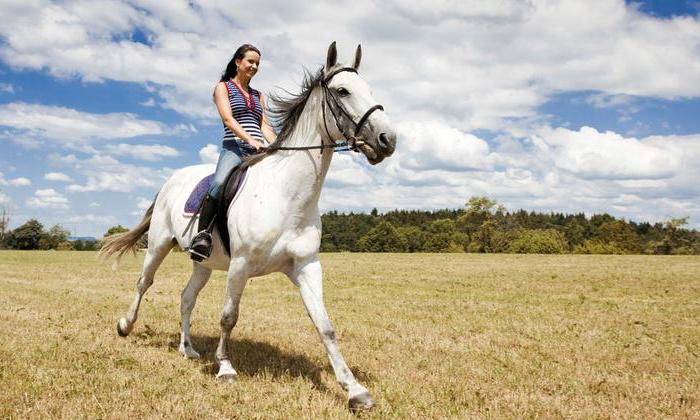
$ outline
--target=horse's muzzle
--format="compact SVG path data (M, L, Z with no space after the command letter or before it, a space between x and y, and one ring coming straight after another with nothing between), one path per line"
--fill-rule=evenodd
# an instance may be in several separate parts
M396 134L392 132L387 133L383 132L378 137L378 148L380 153L384 157L388 157L392 155L395 149L396 141Z

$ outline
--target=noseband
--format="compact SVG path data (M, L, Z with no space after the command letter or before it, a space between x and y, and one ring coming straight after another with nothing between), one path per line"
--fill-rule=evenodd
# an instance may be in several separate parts
M278 147L277 150L303 150L346 147L349 148L340 150L352 150L357 152L359 144L357 138L368 119L373 112L379 110L384 110L383 106L379 104L370 107L356 123L352 116L341 104L336 97L331 91L328 84L335 75L342 72L350 72L357 73L357 70L351 67L344 67L335 70L325 77L321 82L324 94L324 104L322 108L324 127L329 139L332 140L326 121L326 108L327 106L333 117L336 127L346 141L341 143L324 144L322 139L322 144L318 146L288 147ZM353 133L349 133L340 126L339 119L345 117L355 126ZM334 105L337 110L334 110Z

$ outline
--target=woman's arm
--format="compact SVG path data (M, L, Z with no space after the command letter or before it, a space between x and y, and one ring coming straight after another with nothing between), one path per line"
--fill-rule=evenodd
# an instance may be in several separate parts
M220 82L216 87L214 93L214 101L220 116L224 124L238 137L252 146L258 151L265 146L261 142L255 139L247 133L243 127L234 119L228 98L228 91L224 82Z
M265 138L270 145L276 141L277 135L270 124L266 116L265 112L266 108L262 93L260 93L260 97L261 105L263 112L262 122L261 126L261 130Z

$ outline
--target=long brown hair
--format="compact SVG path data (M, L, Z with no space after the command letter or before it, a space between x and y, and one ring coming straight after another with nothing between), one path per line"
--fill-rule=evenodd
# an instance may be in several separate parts
M253 51L257 53L261 56L261 54L258 48L250 44L242 44L236 51L221 76L220 81L225 82L236 76L237 72L236 60L244 58L246 52Z

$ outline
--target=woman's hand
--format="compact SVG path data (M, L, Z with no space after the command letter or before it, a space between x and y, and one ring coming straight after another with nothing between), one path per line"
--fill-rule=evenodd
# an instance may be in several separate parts
M257 140L253 139L252 139L247 143L249 144L256 149L256 152L259 152L263 151L266 147L263 143Z

